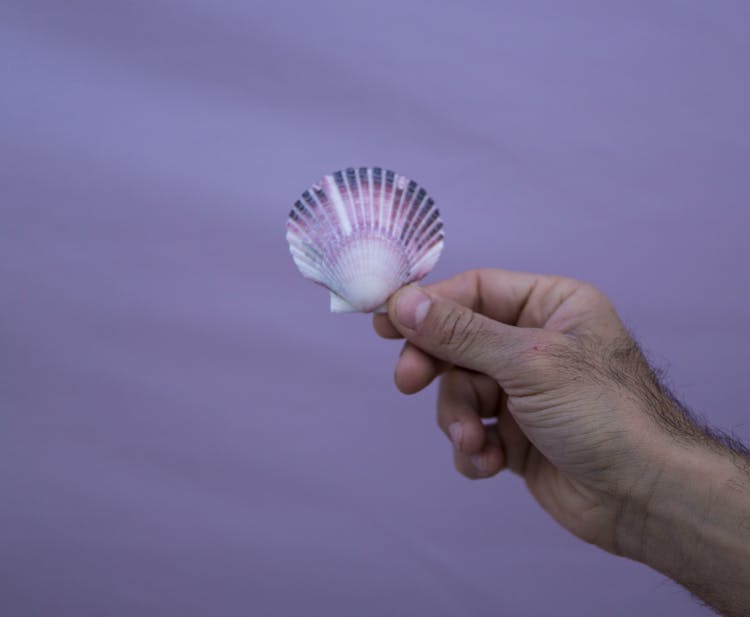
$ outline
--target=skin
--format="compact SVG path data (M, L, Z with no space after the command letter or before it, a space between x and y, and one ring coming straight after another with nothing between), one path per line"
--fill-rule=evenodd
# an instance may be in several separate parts
M643 562L679 582L712 607L729 616L750 615L750 458L741 444L696 424L686 409L662 385L602 292L587 284L566 278L487 269L470 271L427 287L408 286L390 299L388 314L374 316L374 328L381 337L407 339L395 370L396 386L407 395L420 391L441 375L437 407L437 423L451 442L456 470L471 479L490 478L505 468L521 476L538 504L569 532L612 553Z

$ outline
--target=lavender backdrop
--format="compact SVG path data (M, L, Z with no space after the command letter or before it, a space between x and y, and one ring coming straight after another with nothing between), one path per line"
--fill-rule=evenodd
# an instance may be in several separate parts
M641 341L668 370L675 390L714 423L750 440L748 235L750 6L745 0L604 2L314 2L27 0L0 4L0 614L16 617L47 616L535 615L708 615L683 590L642 566L606 555L573 539L537 509L518 479L508 475L473 484L453 472L448 445L433 423L433 391L408 399L397 394L390 381L398 345L375 338L367 316L329 316L326 294L297 275L284 242L285 217L296 195L324 173L349 165L378 164L412 175L434 194L446 218L447 247L433 279L481 265L560 273L593 281L610 294Z

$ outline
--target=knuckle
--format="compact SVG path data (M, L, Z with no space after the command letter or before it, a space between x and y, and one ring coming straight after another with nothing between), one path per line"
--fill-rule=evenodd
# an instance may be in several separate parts
M460 311L454 308L452 308L446 312L439 325L439 341L442 346L452 347L455 340L461 319L461 315Z
M466 310L459 308L451 308L444 317L440 325L440 337L439 339L441 346L454 350L459 353L462 353L473 347L476 342L478 335L478 329L476 326L476 314L472 311Z
M582 298L584 298L587 305L602 311L614 311L614 305L607 295L599 288L589 283L580 283L579 292Z
M608 298L601 289L594 285L590 283L584 282L579 283L581 291L593 298L606 299Z

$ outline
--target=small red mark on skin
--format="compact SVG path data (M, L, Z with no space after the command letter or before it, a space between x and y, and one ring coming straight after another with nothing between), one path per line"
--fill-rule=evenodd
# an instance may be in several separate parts
M533 346L534 351L540 351L540 346L536 345Z

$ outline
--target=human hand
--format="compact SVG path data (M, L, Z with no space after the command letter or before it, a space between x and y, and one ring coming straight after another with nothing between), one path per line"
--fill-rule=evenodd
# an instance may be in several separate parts
M648 491L648 480L658 473L653 456L642 453L649 420L623 381L628 378L641 380L639 387L658 397L648 367L605 296L592 287L570 279L513 273L500 270L477 270L422 289L408 286L393 298L387 316L375 316L375 328L383 337L406 336L409 340L398 363L395 378L400 390L409 393L421 390L443 369L438 402L438 424L453 443L456 469L470 478L490 477L506 467L523 476L533 497L563 526L581 538L618 553L617 516L623 501ZM425 320L417 326L415 312L421 312ZM482 418L496 420L485 427ZM418 304L432 299L432 307Z
M523 477L534 499L561 525L579 537L609 551L646 562L695 590L700 582L691 581L692 572L677 572L685 553L705 530L692 511L704 511L706 486L736 479L737 465L727 463L730 452L701 431L659 381L605 296L592 286L570 279L496 270L476 270L427 287L406 286L391 298L388 315L375 315L374 327L382 337L408 339L394 373L397 386L405 393L419 392L443 372L438 399L438 424L453 443L456 469L470 478L486 478L507 467ZM717 517L724 522L735 521L738 509L733 502ZM669 548L662 545L681 522L682 532ZM695 487L694 504L685 498L684 483Z

